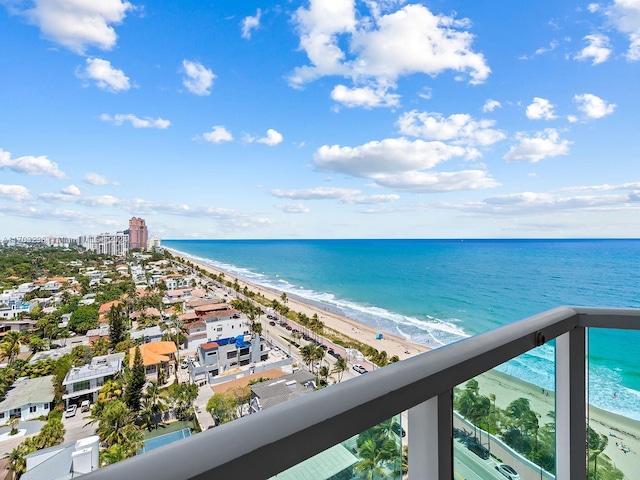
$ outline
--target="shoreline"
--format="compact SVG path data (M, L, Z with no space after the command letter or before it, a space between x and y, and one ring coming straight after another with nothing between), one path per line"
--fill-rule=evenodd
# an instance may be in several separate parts
M402 360L411 356L431 350L428 346L412 342L404 338L385 331L381 331L375 328L352 319L331 308L312 303L293 294L287 294L287 306L292 310L305 314L311 318L315 313L324 324L326 328L333 330L342 335L371 346L380 351L385 351L390 359L395 355ZM183 261L188 261L214 275L224 274L225 280L236 281L241 288L246 287L251 290L269 300L276 300L281 301L282 292L272 288L259 285L222 269L206 264L201 260L197 260L182 252L167 248L173 256ZM376 335L382 333L382 339L376 339Z
M613 464L625 474L625 478L631 478L630 473L635 471L639 460L637 456L640 452L640 422L621 415L588 405L588 411L589 425L597 432L608 437L609 442L603 454L608 456ZM540 415L539 422L541 426L554 420L548 414L549 410L555 412L555 392L540 387L516 377L494 370L490 370L477 377L480 394L487 395L493 393L496 397L496 407L504 409L514 400L521 397L529 399L531 409ZM615 443L622 444L631 450L625 454Z
M376 334L381 333L374 328L302 298L293 295L288 297L288 306L293 310L303 313L311 317L316 313L327 327L381 351L386 351L389 357L396 355L402 360L411 356L431 350L429 347L411 342L399 336L384 332L381 340L376 340ZM640 449L640 422L589 404L588 409L591 427L599 433L609 437L609 444L604 453L609 456L613 464L622 470L626 475L634 469ZM531 409L540 415L540 426L552 420L546 413L555 410L555 397L553 392L521 379L495 370L491 370L477 377L480 387L480 394L487 395L493 393L496 397L496 406L503 409L513 400L522 397L530 399ZM270 287L264 287L191 257L187 254L168 248L172 255L183 261L188 261L214 275L223 274L226 280L237 281L241 288L246 287L270 300L276 299L280 302L282 292ZM626 453L616 447L616 443L623 444L631 450Z

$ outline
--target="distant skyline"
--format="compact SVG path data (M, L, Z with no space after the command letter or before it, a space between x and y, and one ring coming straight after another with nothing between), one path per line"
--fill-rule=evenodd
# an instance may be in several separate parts
M640 136L636 132L640 114L640 0L500 2L369 0L326 0L274 2L128 2L117 0L0 0L0 151L0 237L42 235L71 237L126 229L131 216L144 218L150 234L166 239L359 238L525 238L640 237Z

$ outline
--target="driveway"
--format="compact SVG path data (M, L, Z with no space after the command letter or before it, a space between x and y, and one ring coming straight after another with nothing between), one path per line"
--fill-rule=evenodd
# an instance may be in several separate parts
M35 420L30 421L20 421L17 426L18 431L27 430L24 434L16 436L8 437L5 435L12 429L8 426L0 427L0 457L2 457L20 444L28 437L33 436L39 433L42 427L47 422Z
M97 423L85 426L90 420L88 417L91 412L81 412L79 408L76 412L75 416L67 418L63 416L62 421L65 428L65 434L63 443L71 443L75 441L95 434Z

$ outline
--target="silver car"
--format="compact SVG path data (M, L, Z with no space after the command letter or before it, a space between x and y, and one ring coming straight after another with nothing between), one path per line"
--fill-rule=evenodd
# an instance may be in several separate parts
M521 478L514 468L508 465L503 463L498 463L495 468L502 474L507 478L510 480L521 480Z

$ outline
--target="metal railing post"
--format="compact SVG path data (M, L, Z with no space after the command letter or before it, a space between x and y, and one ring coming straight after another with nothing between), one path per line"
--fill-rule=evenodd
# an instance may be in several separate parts
M409 453L408 472L409 478L424 479L433 479L448 480L453 478L452 435L452 391L450 390L426 401L408 410L408 449Z
M561 480L586 480L586 401L586 335L585 328L577 327L557 337L556 342L556 479Z

